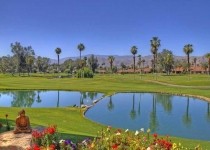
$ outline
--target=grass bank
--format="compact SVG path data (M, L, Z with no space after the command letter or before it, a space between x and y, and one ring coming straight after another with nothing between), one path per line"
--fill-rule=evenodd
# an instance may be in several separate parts
M30 77L24 76L23 77L7 75L0 75L0 90L37 90L35 89L44 90L62 90L85 91L92 91L101 92L107 94L118 92L160 92L164 93L196 95L202 96L210 99L210 86L209 88L210 83L209 76L201 75L191 75L190 78L187 76L173 75L175 76L166 76L158 75L157 79L152 75L98 75L91 79L86 79L70 78L66 77L62 78L57 78L56 79L57 75L37 75L37 74ZM30 118L32 126L46 126L50 124L57 124L59 132L63 134L63 136L70 137L76 140L82 139L86 136L95 136L101 129L106 127L102 125L91 121L83 117L81 109L75 108L46 108L42 109L38 108L26 108L26 113ZM180 142L188 146L194 147L198 144L202 145L204 149L210 149L210 141L202 141L179 138L174 137L173 140L177 142ZM9 114L10 123L14 125L14 121L20 108L0 108L0 122L5 122L5 113ZM185 87L167 85L159 84L164 83L175 85L180 85ZM158 80L161 83L157 83Z

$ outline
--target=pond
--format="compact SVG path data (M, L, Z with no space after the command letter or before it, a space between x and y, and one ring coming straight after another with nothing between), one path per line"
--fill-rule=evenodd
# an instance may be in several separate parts
M117 128L121 128L133 130L140 130L140 128L144 128L146 131L149 127L153 133L157 133L163 135L167 135L188 138L204 140L210 140L210 103L197 99L189 97L177 96L164 94L148 93L118 93L118 94L105 98L99 102L86 112L86 117L92 120L103 124L112 126Z
M86 105L92 105L94 100L102 98L103 94L102 93L92 92L86 92L68 91L1 91L0 94L0 107L40 107L38 108L45 107L60 107L75 106L79 106L83 104Z

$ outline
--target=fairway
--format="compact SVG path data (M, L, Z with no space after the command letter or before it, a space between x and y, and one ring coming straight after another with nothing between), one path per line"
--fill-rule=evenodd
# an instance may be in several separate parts
M18 76L4 75L0 74L0 90L38 90L60 90L83 91L91 91L104 93L106 95L110 95L117 92L153 92L168 93L180 95L188 95L201 97L209 101L210 97L210 79L209 75L191 75L190 78L186 75L179 75L167 76L158 74L156 79L154 75L143 75L135 74L121 75L117 74L97 75L93 78L87 79L70 78L63 74L63 78L57 78L57 75L41 74L35 74L29 77L28 76L20 77ZM84 118L83 113L85 111L78 108L68 107L66 108L27 108L25 109L28 116L30 116L31 123L33 127L38 126L46 126L50 124L56 124L60 133L65 137L70 137L77 141L81 139L86 136L96 136L97 132L106 127L100 124L96 123ZM9 117L9 121L11 125L14 125L14 120L20 108L0 108L0 122L5 122L5 118L4 114L8 113ZM179 138L174 137L171 139L176 142L180 142L184 145L194 147L198 144L201 144L205 148L210 148L209 145L210 145L209 141L202 141Z

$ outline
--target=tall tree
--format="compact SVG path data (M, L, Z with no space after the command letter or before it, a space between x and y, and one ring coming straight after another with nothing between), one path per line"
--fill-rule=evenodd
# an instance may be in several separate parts
M144 69L145 59L143 59L142 62L143 73L144 73Z
M168 75L169 75L171 71L174 64L174 61L173 52L169 50L165 49L164 48L162 52L158 54L159 62L159 63L161 67L167 74Z
M152 55L153 53L153 71L156 72L157 57L158 48L161 46L160 41L161 40L157 37L153 37L151 41L150 39L151 51Z
M80 61L81 59L81 52L85 50L85 48L84 44L80 43L77 47L80 52Z
M15 42L15 44L12 43L11 46L11 51L13 54L14 58L16 58L17 62L17 69L19 73L20 76L20 72L23 72L26 68L26 58L30 56L34 56L35 55L34 51L31 46L25 47L22 46L19 42Z
M208 53L204 56L208 59L208 70L210 76L210 53Z
M88 59L88 63L90 67L93 72L94 74L95 72L95 71L98 67L99 66L97 57L94 57L93 53Z
M141 58L142 60L141 55L138 55L138 59L139 58L137 65L138 63L139 67L139 68L141 72L141 65L142 61Z
M60 55L62 51L61 52L61 47L60 49L59 47L55 49L55 51L57 55L58 61L58 65L57 70L59 73L59 55Z
M133 64L134 74L135 72L135 55L136 55L138 51L136 50L139 49L135 46L132 46L131 48L131 52L133 55Z
M108 60L110 64L111 72L113 71L113 63L115 59L115 57L113 56L108 56Z
M196 68L197 64L197 60L196 56L193 60L194 65Z
M187 56L187 60L188 70L187 70L189 73L190 69L190 55L193 51L193 45L191 44L186 44L183 49L184 52Z
M26 62L28 74L29 77L29 73L33 72L32 71L32 65L34 64L34 60L35 60L34 56L30 56L26 57Z

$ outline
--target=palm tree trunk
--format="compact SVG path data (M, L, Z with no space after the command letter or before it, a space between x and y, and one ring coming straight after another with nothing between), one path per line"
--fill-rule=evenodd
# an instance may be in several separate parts
M134 60L134 74L135 72L135 54L133 58Z
M58 65L57 70L59 73L59 54L58 57Z
M208 64L209 62L208 67L209 72L208 72L210 76L210 57L208 61L209 61Z
M187 54L188 67L188 74L190 70L190 63L189 58L189 54Z

